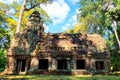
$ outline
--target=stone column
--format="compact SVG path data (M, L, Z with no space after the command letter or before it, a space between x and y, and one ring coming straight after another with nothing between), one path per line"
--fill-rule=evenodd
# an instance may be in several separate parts
M89 57L86 58L85 69L88 70L90 69L90 61L91 61Z
M90 65L90 69L91 73L94 73L96 68L95 67L95 59L91 58Z
M110 72L110 60L106 60L104 64L107 64L105 65L106 71L106 72Z
M48 70L57 70L56 67L57 63L56 65L56 60L54 58L50 58L49 61L49 65Z
M76 69L76 59L74 58L72 58L71 63L71 73L72 75L76 75L77 74Z
M26 59L26 64L25 71L27 72L29 70L30 66L30 58Z
M76 70L76 59L72 59L71 62L71 70Z
M30 69L31 71L38 70L39 63L39 59L37 57L33 57L31 60L30 68L31 67Z
M12 56L13 57L8 57L7 66L7 73L10 74L14 74L16 67L15 66L16 62L14 57Z
M70 71L71 70L70 59L68 57L67 62L67 70Z

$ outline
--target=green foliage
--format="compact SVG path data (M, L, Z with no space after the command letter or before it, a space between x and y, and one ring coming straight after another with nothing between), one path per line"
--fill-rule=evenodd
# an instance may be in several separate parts
M29 10L36 7L39 7L40 4L47 4L52 2L54 0L29 0L28 2L27 0L26 9L27 10Z
M8 29L8 26L6 25L7 23L8 14L7 14L7 11L9 10L9 6L7 4L4 4L4 3L0 2L0 71L4 70L5 67L5 63L6 63L6 56L5 55L6 54L6 48L8 48L9 45L10 35L9 35L9 32L7 30ZM6 39L6 43L4 39ZM5 38L6 37L6 38ZM4 38L4 39L3 38ZM4 43L3 43L4 42Z
M113 67L113 71L120 71L120 50L111 50L111 66Z
M10 35L9 37L8 30L7 32L4 28L0 28L0 49L3 48L1 49L5 49L9 47L10 39Z
M7 17L6 13L9 9L8 5L4 4L5 3L0 2L0 25L2 25L4 21L5 24L5 22Z
M102 35L105 34L106 27L105 22L106 16L104 14L106 13L103 11L102 4L103 2L100 0L94 0L96 1L90 0L80 0L80 10L81 12L82 13L78 14L79 15L78 18L80 23L85 25L82 27L84 27L86 32L89 33L97 33Z
M24 30L25 28L25 26L31 13L34 11L36 11L40 12L41 18L42 16L42 21L47 24L49 24L51 21L49 15L37 4L43 3L47 4L47 1L51 1L49 0L29 0L31 1L27 2L26 7L26 11L25 9L24 15L22 19L21 28L21 30ZM17 23L16 18L17 20L19 16L19 12L21 8L21 4L17 3L19 2L14 1L11 5L10 3L10 7L9 5L10 9L13 9L15 11L12 15L12 17L8 18L7 19L8 24L7 24L9 27L9 31L11 31L12 35L15 34L16 30ZM33 8L30 8L33 3L33 5L37 5L38 6L34 6Z
M6 61L6 55L5 57L6 51L7 50L0 49L0 71L4 70Z
M70 33L74 33L74 29L72 27L70 30L69 28L66 32Z
M1 38L8 35L8 31L3 28L0 28L0 38Z
M17 21L19 14L19 12L21 8L21 4L20 4L16 1L15 0L12 4L8 5L9 4L5 4L1 2L0 3L0 27L4 27L3 26L7 29L8 29L8 30L12 37L14 35L16 31ZM36 10L40 12L41 13L42 21L47 24L50 22L51 22L50 19L49 15L40 7L40 4L46 4L46 5L54 0L29 0L26 5L26 6L22 22L21 29L22 31L25 27L25 25L28 19L28 17L32 12ZM12 12L9 12L9 10L12 10Z
M114 7L112 8L107 9L107 12L106 12L108 16L112 17L113 18L117 21L118 20L118 22L120 20L119 16L120 12L119 14L120 10L120 4L119 0L115 0L113 1L114 5L113 3ZM119 18L119 20L117 19Z
M74 76L60 75L6 75L4 76L0 76L1 77L7 79L12 79L19 80L23 79L32 80L30 79L37 80L119 80L120 78L120 76L107 76L103 75L105 76L101 75L96 75L92 76L90 75L86 75Z
M103 11L103 5L102 7L103 3L107 0L104 1L98 0L93 1L95 0L80 0L79 5L80 3L80 7L79 9L80 13L77 13L77 18L79 22L74 25L73 32L75 33L80 32L95 33L101 34L103 37L105 34L106 29L107 31L107 26L109 26L105 24L107 23L111 23L110 22L109 18L105 15L105 11ZM105 21L107 18L108 20L107 22Z
M4 70L6 61L6 55L5 57L6 53L6 50L9 46L9 42L10 38L8 34L8 30L7 32L4 28L0 28L0 42L1 42L0 45L0 71ZM7 42L3 43L1 41L3 38L4 37L8 37L6 38ZM3 42L4 42L4 41L3 40Z

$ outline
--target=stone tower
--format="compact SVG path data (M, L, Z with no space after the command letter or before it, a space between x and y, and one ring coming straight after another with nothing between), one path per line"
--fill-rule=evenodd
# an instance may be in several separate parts
M40 13L36 11L35 11L30 15L29 20L26 24L26 28L29 29L33 29L38 31L37 34L39 37L43 35L44 34L44 30L43 23L41 20Z
M17 66L21 64L22 66L23 64L24 63L20 61L24 60L26 61L24 62L29 63L30 57L27 56L33 55L37 47L41 45L44 41L43 42L44 38L43 40L44 36L43 37L44 33L44 28L43 23L40 16L40 13L36 11L34 11L30 16L28 22L27 21L26 26L24 30L17 34L14 35L16 36L14 36L12 41L11 42L9 50L8 48L7 57L6 69L5 71L9 74L13 74L17 72L21 72L21 71L23 67L21 69L21 66L17 67ZM26 58L28 60L25 60ZM27 65L29 64L25 64Z

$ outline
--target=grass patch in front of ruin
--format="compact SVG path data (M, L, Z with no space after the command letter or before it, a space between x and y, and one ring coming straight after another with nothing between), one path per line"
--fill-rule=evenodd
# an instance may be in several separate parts
M0 78L0 80L3 79L17 80L22 80L20 79L27 80L32 80L30 79L35 80L120 80L120 76L109 76L97 75L93 76L91 75L87 75L73 76L59 75L1 75Z

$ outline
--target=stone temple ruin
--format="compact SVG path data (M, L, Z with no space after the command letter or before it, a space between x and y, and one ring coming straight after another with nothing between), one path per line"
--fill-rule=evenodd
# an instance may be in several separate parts
M10 48L8 50L7 55L7 59L6 68L5 70L6 74L69 74L73 75L82 74L96 74L107 73L109 72L110 62L110 55L107 50L106 47L105 43L101 36L97 34L75 33L77 34L61 33L53 33L55 34L49 33L44 33L44 29L39 12L35 11L30 15L29 20L26 24L26 28L21 32L18 34L16 34L11 42Z

